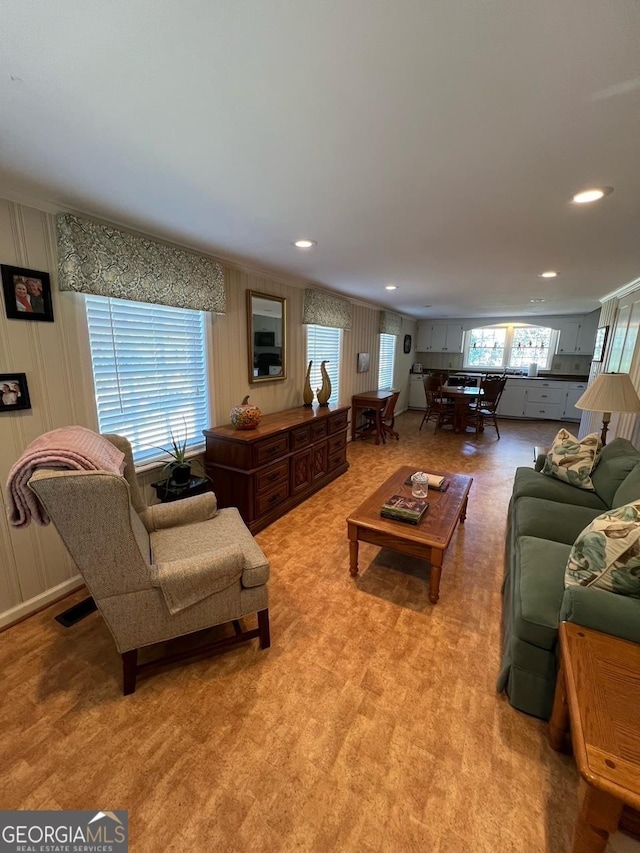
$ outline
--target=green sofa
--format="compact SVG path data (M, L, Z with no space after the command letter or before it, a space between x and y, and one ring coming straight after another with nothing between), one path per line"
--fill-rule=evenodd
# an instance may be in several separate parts
M517 468L509 507L503 591L503 655L497 689L506 692L513 707L546 720L551 714L557 669L557 629L560 621L570 621L629 640L640 643L640 600L594 588L575 586L564 589L564 574L572 544L583 529L600 513L640 498L640 452L626 439L616 438L602 450L599 462L591 476L596 491L580 489L541 473L545 456L538 457L535 468Z

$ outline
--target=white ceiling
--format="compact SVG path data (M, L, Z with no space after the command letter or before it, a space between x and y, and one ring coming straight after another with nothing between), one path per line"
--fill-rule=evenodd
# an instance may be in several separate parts
M640 276L640 3L635 0L230 0L184 0L179 4L145 0L3 0L0 28L0 195L84 212L418 317L568 313L594 310L600 297ZM590 184L614 186L614 193L595 205L576 207L567 199ZM303 235L319 242L303 253L290 244ZM561 270L560 278L546 282L536 275L547 268ZM399 287L393 294L383 289L390 281Z

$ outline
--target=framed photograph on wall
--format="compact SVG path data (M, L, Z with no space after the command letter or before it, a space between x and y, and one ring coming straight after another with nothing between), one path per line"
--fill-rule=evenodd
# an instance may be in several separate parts
M6 373L0 375L0 414L21 410L30 409L31 407L27 382L25 373Z
M370 353L358 353L357 368L357 372L360 373L368 372L370 364Z
M594 347L593 361L598 362L602 361L605 351L608 336L609 326L602 326L597 329Z
M50 280L49 273L1 264L0 268L1 272L6 315L10 319L52 322L53 318Z

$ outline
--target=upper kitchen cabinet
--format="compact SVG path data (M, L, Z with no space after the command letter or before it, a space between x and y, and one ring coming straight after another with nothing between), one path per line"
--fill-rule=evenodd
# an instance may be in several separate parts
M462 324L441 324L426 322L418 322L417 352L438 352L461 353L463 349L463 338L464 330Z
M556 353L561 354L569 354L592 355L594 350L594 343L600 311L596 311L584 316L580 322L575 320L561 321L557 327L560 332Z

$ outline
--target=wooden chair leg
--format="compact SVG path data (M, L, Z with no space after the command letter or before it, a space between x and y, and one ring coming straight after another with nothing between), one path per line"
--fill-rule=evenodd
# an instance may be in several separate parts
M122 654L123 674L123 695L129 695L135 692L137 669L137 661L138 649L133 649Z
M269 613L268 609L265 609L257 612L258 619L259 639L260 648L265 649L270 647L270 636Z

